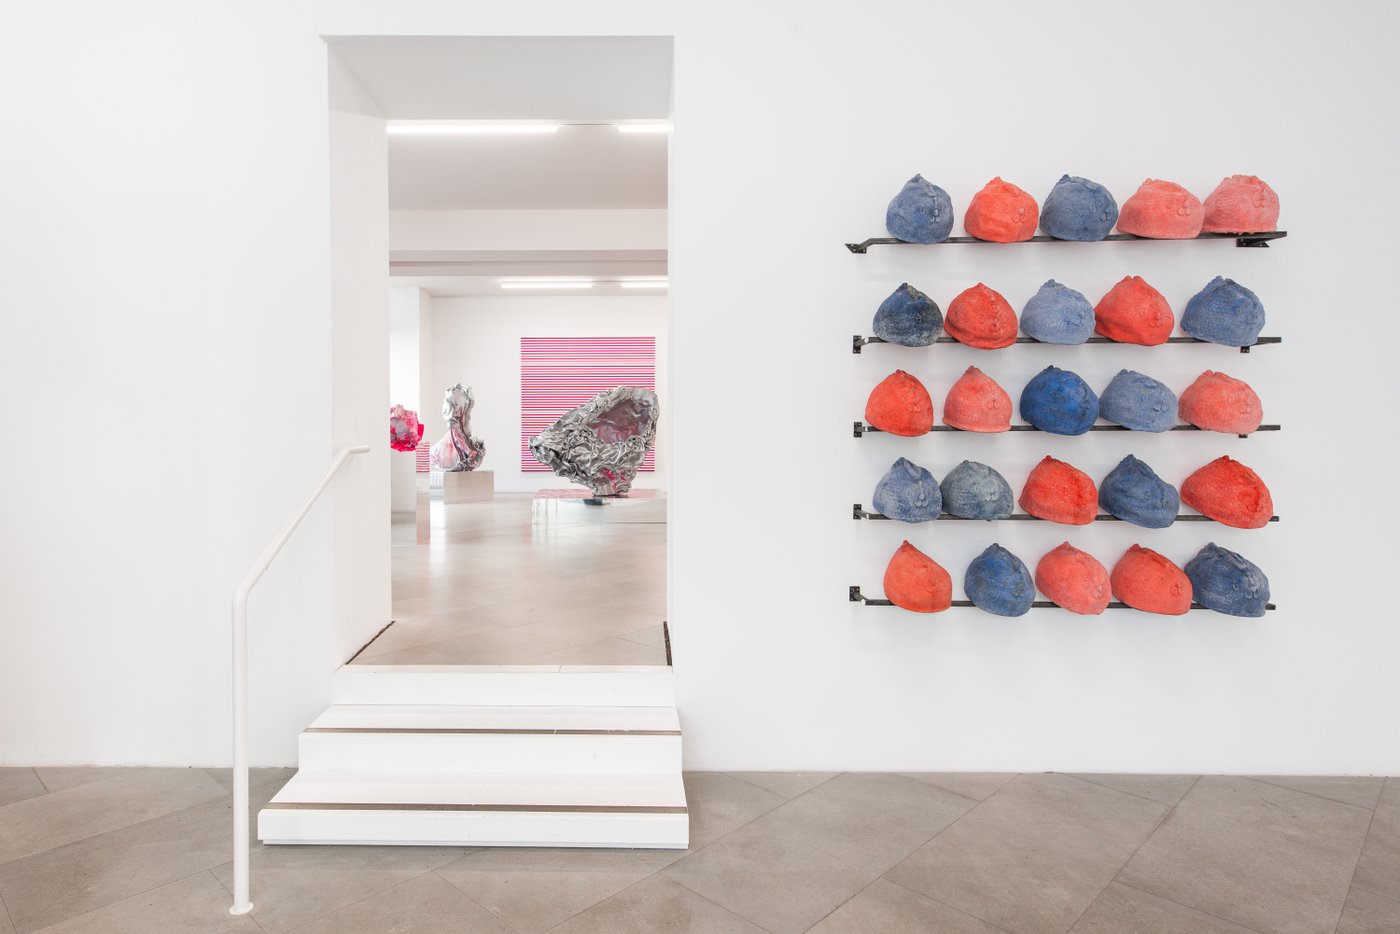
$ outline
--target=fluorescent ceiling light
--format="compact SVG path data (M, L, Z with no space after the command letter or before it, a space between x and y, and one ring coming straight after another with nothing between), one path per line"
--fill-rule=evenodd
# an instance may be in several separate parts
M668 287L668 279L658 279L656 280L624 280L619 283L622 288L627 289L663 289Z
M504 280L500 281L500 287L507 290L530 289L591 289L595 283L590 280L557 280L540 279L536 280Z
M657 124L618 124L617 126L619 133L638 134L658 134L669 133L672 128L670 124L666 123L661 123Z
M386 132L395 135L503 135L526 134L554 134L559 128L559 124L520 123L399 123L391 122L386 125Z

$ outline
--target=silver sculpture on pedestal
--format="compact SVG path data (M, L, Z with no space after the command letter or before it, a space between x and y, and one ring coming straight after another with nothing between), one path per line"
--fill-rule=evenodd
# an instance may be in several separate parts
M530 441L530 450L539 461L549 467L559 476L587 484L596 496L622 495L629 491L636 472L655 440L659 408L657 396L652 390L633 387L618 387L601 394L569 412Z
M430 448L429 462L432 468L446 472L461 472L473 470L480 466L485 454L484 442L470 434L470 416L475 403L470 388L458 383L448 389L445 394L442 410L442 418L449 423L449 432Z

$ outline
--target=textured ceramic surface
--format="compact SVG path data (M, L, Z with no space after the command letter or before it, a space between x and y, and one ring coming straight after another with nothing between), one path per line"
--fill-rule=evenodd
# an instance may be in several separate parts
M1169 181L1147 179L1122 206L1117 226L1121 232L1142 237L1158 239L1188 239L1196 237L1202 231L1203 213L1201 202L1190 192L1180 185Z
M1029 570L1017 556L998 544L993 543L971 562L965 572L964 591L969 599L980 609L998 616L1015 617L1024 615L1029 611L1036 595L1035 585Z
M1039 210L1033 196L1017 186L996 177L990 181L974 196L967 209L964 225L969 235L983 240L1005 243L1029 240L1035 233L1039 219Z
M942 329L943 317L940 308L929 296L907 283L903 283L881 303L874 316L872 327L874 335L888 342L905 346L926 346L932 344Z
M1046 455L1031 471L1019 499L1020 505L1027 513L1049 521L1074 525L1085 525L1094 521L1098 507L1098 494L1091 476L1067 463Z
M1111 340L1153 347L1165 343L1176 323L1171 307L1163 295L1140 277L1128 275L1101 298L1095 308L1096 332Z
M1195 600L1204 606L1225 614L1242 617L1263 617L1270 598L1270 588L1268 578L1260 568L1241 555L1210 542L1187 563L1184 570L1191 583Z
M942 509L942 499L939 485L931 472L905 458L898 458L876 486L872 499L872 503L876 511L892 519L905 522L923 522L937 519Z
M979 283L962 292L950 302L944 326L947 333L965 345L986 350L1004 348L1014 343L1017 335L1017 316L1009 302L999 293L983 284Z
M1251 468L1224 455L1198 469L1185 480L1181 488L1181 499L1189 506L1223 524L1238 528L1253 529L1267 526L1274 509L1270 491L1261 478Z
M1247 435L1258 429L1263 419L1262 401L1247 383L1216 371L1206 370L1181 394L1178 408L1180 419L1205 430L1241 435Z
M1278 196L1270 186L1257 176L1233 175L1224 179L1206 198L1203 205L1203 231L1224 233L1251 233L1277 229L1280 207Z
M919 436L931 430L934 418L934 408L930 395L919 380L903 370L897 370L875 387L868 398L865 413L866 422L881 430L903 436Z
M964 460L945 476L940 486L944 510L950 515L966 519L990 520L1007 518L1014 513L1014 497L1010 485L1000 473L983 463Z
M1118 206L1112 194L1100 184L1081 177L1063 175L1046 198L1041 210L1040 225L1046 234L1058 239L1074 241L1098 241L1104 239L1112 230L1119 216Z
M896 605L915 612L930 613L943 611L951 606L951 578L946 569L905 540L887 565L883 583L885 595Z
M1082 293L1050 279L1045 282L1023 308L1019 324L1021 331L1028 336L1045 343L1068 345L1082 344L1094 335L1095 319L1093 305Z
M1181 325L1183 332L1197 339L1234 347L1251 346L1255 344L1265 324L1265 309L1259 297L1251 290L1230 279L1217 276L1188 301L1182 316Z
M1181 568L1161 554L1134 544L1116 563L1110 575L1111 590L1114 597L1131 607L1147 612L1165 615L1182 615L1189 611L1192 601L1192 588L1190 580Z
M908 181L888 205L886 216L886 227L891 236L907 242L928 244L942 241L950 235L955 220L951 199L944 189L927 181L919 174Z
M1073 372L1050 366L1031 379L1023 389L1019 402L1020 416L1035 427L1047 432L1064 435L1080 435L1086 433L1098 418L1098 398L1086 382Z
M1099 487L1099 505L1106 513L1141 527L1152 529L1167 528L1175 522L1180 509L1180 497L1176 488L1160 478L1149 465L1131 454L1124 457L1105 477Z
M986 433L1009 431L1013 404L1008 393L994 380L974 366L970 366L953 385L945 399L943 423L963 430Z
M1099 615L1105 611L1110 601L1111 587L1108 572L1100 562L1092 556L1064 542L1041 558L1035 572L1035 583L1039 590L1060 607L1081 615Z
M1157 380L1135 371L1125 369L1118 372L1099 397L1099 414L1105 420L1137 431L1160 432L1171 430L1177 423L1178 399L1169 387Z

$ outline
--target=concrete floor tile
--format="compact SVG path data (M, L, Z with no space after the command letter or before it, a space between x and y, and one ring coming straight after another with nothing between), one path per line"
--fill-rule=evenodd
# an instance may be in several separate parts
M34 770L49 792L54 792L84 784L103 781L141 770L133 767L87 766L67 766L63 767L38 767Z
M983 801L999 790L1016 777L1015 773L936 772L934 773L899 773L907 777L943 788L975 801Z
M1113 883L1098 897L1072 929L1070 934L1176 934L1256 934L1249 929L1121 884Z
M1348 898L1335 934L1395 934L1400 931L1400 901L1387 898L1354 887Z
M688 772L683 775L690 822L690 850L695 850L744 825L784 803L786 799L779 795L720 772Z
M559 664L646 665L666 665L664 649L641 644L620 638L608 638L570 647L557 649L524 659L526 664Z
M47 790L33 769L26 767L0 767L0 807L19 801L45 794Z
M1204 777L1198 781L1169 817L1124 868L1118 879L1130 886L1258 930L1287 934L1330 930L1339 917L1372 815L1368 810L1241 777Z
M810 929L811 934L923 934L930 931L939 934L1005 934L1001 930L977 918L882 879L878 879Z
M885 878L1010 931L1051 934L1066 931L1094 900L1169 810L1163 805L1058 774L1022 774L887 873Z
M459 858L438 868L444 872L463 870L540 871L561 871L635 873L648 875L666 867L685 855L685 851L670 849L577 848L555 847L483 847L470 849Z
M226 795L226 790L201 769L143 769L100 781L96 781L16 802L0 809L0 863L4 863L199 804Z
M250 860L252 915L267 932L289 931L388 890L459 858L465 850L456 847L382 846L269 846L260 848ZM228 863L218 866L213 873L226 886L232 885L232 864Z
M840 774L836 772L807 772L774 771L770 772L731 772L727 773L735 778L776 794L787 800L797 797Z
M120 900L127 899L230 860L231 797L222 793L217 800L51 849L0 865L0 891L18 931L23 934L91 912ZM274 792L268 785L251 793L250 826L258 810Z
M43 934L204 934L261 934L261 929L251 917L229 915L231 900L226 889L206 870L143 893L113 903L97 910L43 929Z
M1175 805L1187 792L1197 779L1197 775L1162 775L1083 773L1072 776L1092 783L1170 806Z
M294 768L255 768L250 770L249 784L250 790L265 785L274 784L279 788L292 778L298 770ZM227 791L231 794L232 788L232 769L204 769L207 773Z
M1370 809L1375 808L1385 781L1384 777L1374 776L1345 776L1335 777L1313 776L1264 776L1249 776L1259 781Z
M766 934L763 930L710 901L665 878L652 876L614 895L553 929L552 934Z
M1353 879L1353 886L1396 900L1400 900L1400 779L1392 777L1386 780L1371 821Z
M654 625L637 631L624 634L618 637L662 650L664 655L665 643L665 637L662 626Z
M540 934L648 876L650 872L457 869L438 869L437 873L519 934Z
M9 915L8 911L2 898L0 898L0 934L14 934L15 929Z
M332 912L296 929L297 934L445 934L449 932L470 932L474 934L512 934L511 928L493 917L468 896L433 873L427 872Z

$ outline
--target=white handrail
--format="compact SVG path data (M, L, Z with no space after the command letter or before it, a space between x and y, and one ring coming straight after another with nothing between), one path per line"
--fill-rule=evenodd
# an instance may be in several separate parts
M313 492L281 532L261 555L234 592L232 603L233 675L233 832L234 900L229 913L242 916L253 909L249 896L249 786L247 684L247 650L248 638L247 605L250 592L337 473L350 457L370 451L369 444L343 447Z

